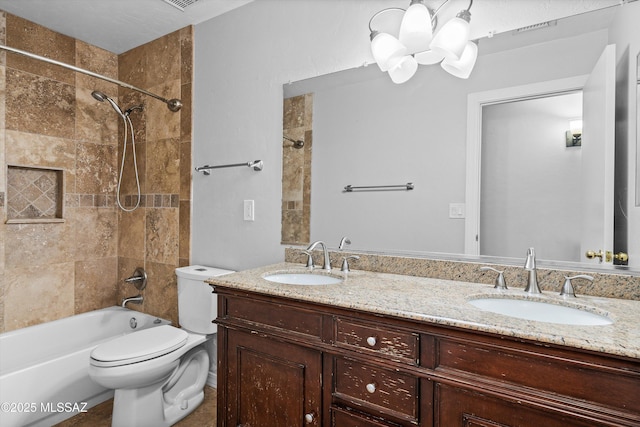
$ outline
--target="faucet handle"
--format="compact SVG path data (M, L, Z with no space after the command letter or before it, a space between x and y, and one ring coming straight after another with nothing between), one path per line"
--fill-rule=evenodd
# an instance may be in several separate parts
M571 280L574 279L579 279L579 278L588 280L593 282L593 277L589 275L577 275L572 277L565 276L565 281L560 291L560 295L565 297L574 298L576 297L573 286Z
M307 255L308 258L307 259L306 267L312 269L314 268L314 264L313 260L312 251L302 249L298 251L301 253Z
M350 271L348 261L350 259L358 260L361 257L354 255L350 256L343 257L342 268L341 266L341 271L346 273Z
M494 288L498 289L502 289L504 290L508 289L506 282L504 278L503 271L498 270L494 268L487 266L482 266L484 267L480 267L480 271L493 271L497 273L499 273L498 274L495 280Z

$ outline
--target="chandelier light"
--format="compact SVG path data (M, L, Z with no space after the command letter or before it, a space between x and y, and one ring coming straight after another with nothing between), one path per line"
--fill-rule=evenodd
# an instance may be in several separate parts
M437 31L437 16L442 7L451 0L445 0L434 12L425 5L423 0L412 0L408 9L394 8L383 9L372 16L369 22L372 54L381 71L388 72L393 82L399 84L406 82L416 73L418 65L431 65L440 63L442 68L453 76L465 79L469 77L476 62L478 51L477 45L469 39L472 0L467 9L461 11L453 18L447 22ZM372 29L372 23L377 16L390 11L398 11L403 13L398 36Z

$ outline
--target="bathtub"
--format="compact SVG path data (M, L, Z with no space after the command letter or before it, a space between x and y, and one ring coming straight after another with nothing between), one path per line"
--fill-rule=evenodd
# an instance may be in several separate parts
M110 307L0 334L0 427L19 427L28 426L47 427L85 411L91 407L113 397L113 390L106 389L94 383L88 375L90 352L100 343L118 336L171 322L135 311L119 307Z

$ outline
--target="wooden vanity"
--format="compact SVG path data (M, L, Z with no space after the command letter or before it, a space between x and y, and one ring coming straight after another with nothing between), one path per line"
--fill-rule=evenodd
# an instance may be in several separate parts
M478 325L467 319L459 325L440 314L431 321L418 320L412 312L403 311L403 302L394 300L394 288L387 295L378 288L363 289L373 276L366 274L323 289L285 285L262 284L261 269L210 280L219 301L218 324L218 426L276 427L303 426L370 427L393 426L493 427L506 426L557 427L576 426L640 426L640 361L633 348L629 354L613 354L522 337L519 328L527 325L514 318L514 332L510 334L490 332L488 327L477 327L487 320L479 317ZM429 279L414 278L416 288L407 289L409 299L434 298L429 304L443 304L440 287L449 285L438 282L429 290ZM378 309L374 302L358 305L353 301L372 291L382 307ZM607 331L608 327L593 327L593 336ZM385 304L397 307L394 315L385 312ZM393 275L380 275L382 282L397 280ZM460 293L475 288L460 283ZM468 316L480 316L474 310L465 308ZM634 341L638 326L628 336ZM622 327L627 319L617 318Z

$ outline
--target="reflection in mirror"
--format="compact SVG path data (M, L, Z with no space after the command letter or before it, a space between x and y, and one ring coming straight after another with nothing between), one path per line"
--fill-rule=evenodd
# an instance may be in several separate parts
M581 225L576 219L581 217L581 163L582 147L573 143L573 134L567 143L567 131L570 121L582 117L582 92L571 93L484 106L482 112L482 151L480 219L480 254L494 256L518 256L526 246L534 246L547 259L566 261L580 261Z
M636 129L637 127L636 136L636 153L637 157L636 162L636 206L640 206L640 52L637 57L636 85Z
M350 236L353 250L402 253L449 254L455 257L465 253L465 201L467 118L467 98L474 93L588 75L608 43L608 30L614 11L605 10L558 21L557 25L517 34L507 33L479 41L480 55L472 76L464 82L445 74L435 67L420 69L413 79L401 86L394 85L373 65L284 85L285 98L313 93L313 154L311 176L310 240L322 240L335 247L342 236ZM412 191L343 192L345 185L363 186L403 184L409 182L415 185ZM521 242L512 250L499 256L522 259L530 245ZM550 248L536 247L540 260L567 260L559 255L543 252ZM524 205L528 193L520 191L510 195L509 203ZM570 150L564 144L568 121L559 135L562 150ZM551 190L567 187L559 176ZM494 173L499 177L501 172L490 167L482 173ZM520 133L512 138L521 138L528 129L517 129ZM550 231L543 222L539 227L540 233Z

